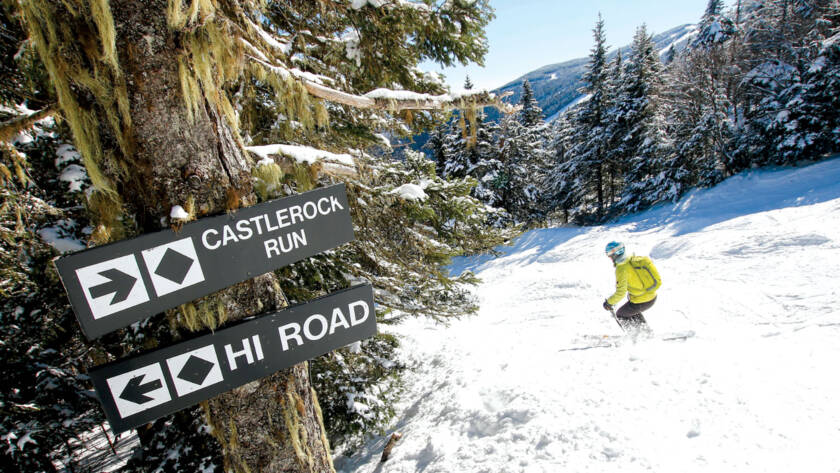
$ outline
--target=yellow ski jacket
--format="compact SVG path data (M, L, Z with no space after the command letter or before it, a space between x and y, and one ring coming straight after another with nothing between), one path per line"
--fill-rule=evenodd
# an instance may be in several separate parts
M616 292L606 300L611 305L617 305L629 290L629 300L633 303L642 303L652 301L656 296L656 292L662 284L661 277L649 257L643 256L632 256L627 258L622 262L615 264Z

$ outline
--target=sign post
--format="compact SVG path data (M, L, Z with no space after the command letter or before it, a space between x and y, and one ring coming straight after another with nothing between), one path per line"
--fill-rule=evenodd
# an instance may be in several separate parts
M128 430L301 362L374 335L377 331L372 286L362 285L332 294L308 303L275 312L175 345L97 367L89 373L112 429L116 432Z
M92 339L147 317L256 276L293 263L353 240L353 229L344 183L289 197L266 202L223 215L203 219L185 224L180 231L167 230L98 247L60 258L55 263L84 334ZM135 386L136 393L153 392L152 385L142 384Z

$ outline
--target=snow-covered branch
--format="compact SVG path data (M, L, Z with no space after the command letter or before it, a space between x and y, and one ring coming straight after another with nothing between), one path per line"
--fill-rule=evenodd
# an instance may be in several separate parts
M310 94L323 99L357 108L390 110L396 112L404 110L436 110L448 108L459 108L469 106L483 107L492 106L503 112L508 113L515 111L516 107L503 103L501 99L510 95L510 92L499 96L484 90L468 94L455 95L451 94L436 95L424 94L408 91L385 89L377 89L364 95L355 95L314 83L299 77Z
M22 131L31 127L37 122L54 114L58 111L57 104L53 103L43 109L33 113L16 117L0 123L0 141L9 141L16 135Z

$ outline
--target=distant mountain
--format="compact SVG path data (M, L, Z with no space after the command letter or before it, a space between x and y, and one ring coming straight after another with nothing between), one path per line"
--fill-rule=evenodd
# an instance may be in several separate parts
M504 100L509 103L519 103L523 83L526 79L530 82L536 98L547 120L551 121L563 110L587 99L577 91L582 87L582 80L589 62L589 56L544 66L526 74L493 91L498 94L510 91L514 94ZM678 52L685 48L689 41L696 33L696 24L685 24L654 36L653 40L662 55L672 46ZM428 132L413 136L410 147L420 151L429 138ZM485 108L486 120L498 121L500 114L494 107ZM625 57L629 54L631 46L627 45L619 48ZM610 60L616 55L617 50L611 49L608 55Z
M547 65L526 74L493 91L497 93L512 91L513 95L505 100L511 103L515 103L519 101L522 89L522 84L526 79L530 82L536 98L543 110L545 117L550 120L575 101L583 98L578 91L582 85L582 80L589 62L589 56L555 64ZM685 24L654 36L654 41L662 55L672 46L678 51L682 50L695 33L696 25ZM493 109L487 108L488 119L498 119L498 112ZM630 45L619 48L625 57L630 51ZM609 52L609 59L613 58L618 51L614 49Z

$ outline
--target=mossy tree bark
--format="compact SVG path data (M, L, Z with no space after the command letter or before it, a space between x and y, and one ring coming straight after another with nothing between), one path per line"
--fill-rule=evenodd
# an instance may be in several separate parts
M118 71L107 76L112 82L106 85L116 92L121 86L127 95L130 121L122 111L122 129L114 126L114 114L108 115L108 102L61 76L60 66L50 69L53 80L69 82L70 95L59 96L60 106L69 120L80 115L78 107L95 117L96 131L90 130L98 139L101 149L100 173L112 183L127 211L134 214L141 232L151 232L165 227L172 205L182 205L198 217L256 203L250 176L251 161L238 142L238 134L209 99L193 109L193 117L189 116L179 77L179 59L185 52L180 33L167 26L167 0L93 0L76 3L91 10L94 19L108 6L113 20ZM226 471L249 472L330 472L333 468L317 402L312 390L305 363L211 399L205 406L209 421L224 453ZM92 29L90 20L65 9L74 2L43 2L29 12L28 23L47 32L50 25L77 35L75 45L66 33L57 35L42 34L40 43L65 42L69 44L38 44L42 56L58 47L83 49L98 48L101 33ZM267 274L207 297L226 312L228 320L236 320L282 306L285 300L274 274ZM90 69L91 76L104 77L95 65L81 63L76 66ZM102 31L101 18L94 22Z

